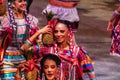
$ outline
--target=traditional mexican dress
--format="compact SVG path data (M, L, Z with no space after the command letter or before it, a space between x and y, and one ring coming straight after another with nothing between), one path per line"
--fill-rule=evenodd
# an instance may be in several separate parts
M111 42L110 55L116 56L120 56L120 13L115 10L114 14L113 15L115 16L113 24L114 27L112 31L111 37L112 41ZM117 13L117 14L116 15L116 13Z
M55 14L55 16L53 17L53 19L56 19L56 18L61 20L66 20L71 22L72 28L73 31L76 32L77 31L78 25L80 19L79 19L78 13L76 7L73 7L73 8L66 8L66 7L62 7L62 6L55 6L55 5L50 4L50 2L43 11L45 13L46 11L49 12L52 11L53 14ZM68 2L66 0L56 0L56 1L63 1L64 2L65 1L65 2ZM70 1L70 0L69 1ZM72 0L71 0L72 1Z
M60 55L64 56L62 57L61 58L58 54L59 54L59 53L58 49L56 52L58 52L55 54L59 56L62 62L61 63L59 75L58 79L59 78L58 80L63 80L61 79L66 80L81 80L82 75L82 71L85 72L89 72L93 71L93 65L92 67L91 63L87 58L85 54L87 54L84 52L86 51L81 48L83 47L74 47L75 51L75 53L73 56L70 50L64 50L62 54L61 52ZM49 53L53 53L54 55L54 47L50 48L44 47L40 49L40 53L44 54L43 55L43 56ZM78 65L77 66L73 66L73 65L70 61L71 59L75 59L79 62L77 62Z
M14 77L17 69L17 65L21 63L26 61L23 55L21 54L19 49L26 39L26 36L30 35L27 33L27 30L32 31L32 29L36 27L38 22L38 19L33 16L29 15L30 20L31 24L30 22L31 27L29 29L27 25L28 25L24 18L16 18L15 20L17 29L16 32L17 30L16 34L17 38L15 40L13 36L11 36L12 38L11 44L7 46L6 51L4 54L3 59L3 63L5 63L1 66L0 67L0 76L1 80L12 80L16 79ZM10 22L8 21L10 21L7 15L3 20L2 23L3 29L5 28L9 28L13 29L10 27ZM22 79L24 79L24 72L20 73L22 74ZM13 35L16 33L11 34ZM16 41L17 39L17 43Z

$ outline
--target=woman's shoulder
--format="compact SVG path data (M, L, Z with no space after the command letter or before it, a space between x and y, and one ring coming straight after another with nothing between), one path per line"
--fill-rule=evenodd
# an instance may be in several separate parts
M39 22L38 18L37 18L34 16L30 14L28 14L29 19L31 23L31 25L36 26L38 26L38 22Z
M9 26L10 22L9 16L10 15L6 14L5 15L0 18L2 18L1 22L2 26L7 27Z

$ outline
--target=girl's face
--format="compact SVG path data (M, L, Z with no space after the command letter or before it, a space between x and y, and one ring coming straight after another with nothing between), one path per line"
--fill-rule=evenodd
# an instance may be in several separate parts
M25 11L26 10L27 4L26 0L15 0L13 4L14 9L17 11Z
M58 23L55 27L54 35L56 40L58 43L62 43L68 40L69 32L69 30L66 25L62 23Z
M52 59L47 59L44 63L44 69L43 67L45 75L47 80L54 80L57 73L58 68L55 61L51 60Z

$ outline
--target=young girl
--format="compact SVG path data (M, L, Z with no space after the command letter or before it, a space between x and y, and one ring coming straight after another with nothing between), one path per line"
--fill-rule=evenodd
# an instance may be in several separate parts
M42 58L40 62L41 68L41 80L58 80L56 74L57 76L58 70L59 72L59 67L61 63L61 62L60 58L56 55L50 54L45 55L43 58Z

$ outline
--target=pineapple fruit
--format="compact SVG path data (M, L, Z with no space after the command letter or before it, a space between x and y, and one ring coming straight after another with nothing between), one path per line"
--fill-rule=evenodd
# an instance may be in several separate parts
M42 35L42 41L44 46L52 46L53 44L53 34L46 33ZM46 17L47 21L48 21L47 24L50 25L49 22L51 22L53 17L55 14L51 12L53 11L51 11L49 12L47 11L43 13ZM52 25L51 28L53 27Z

